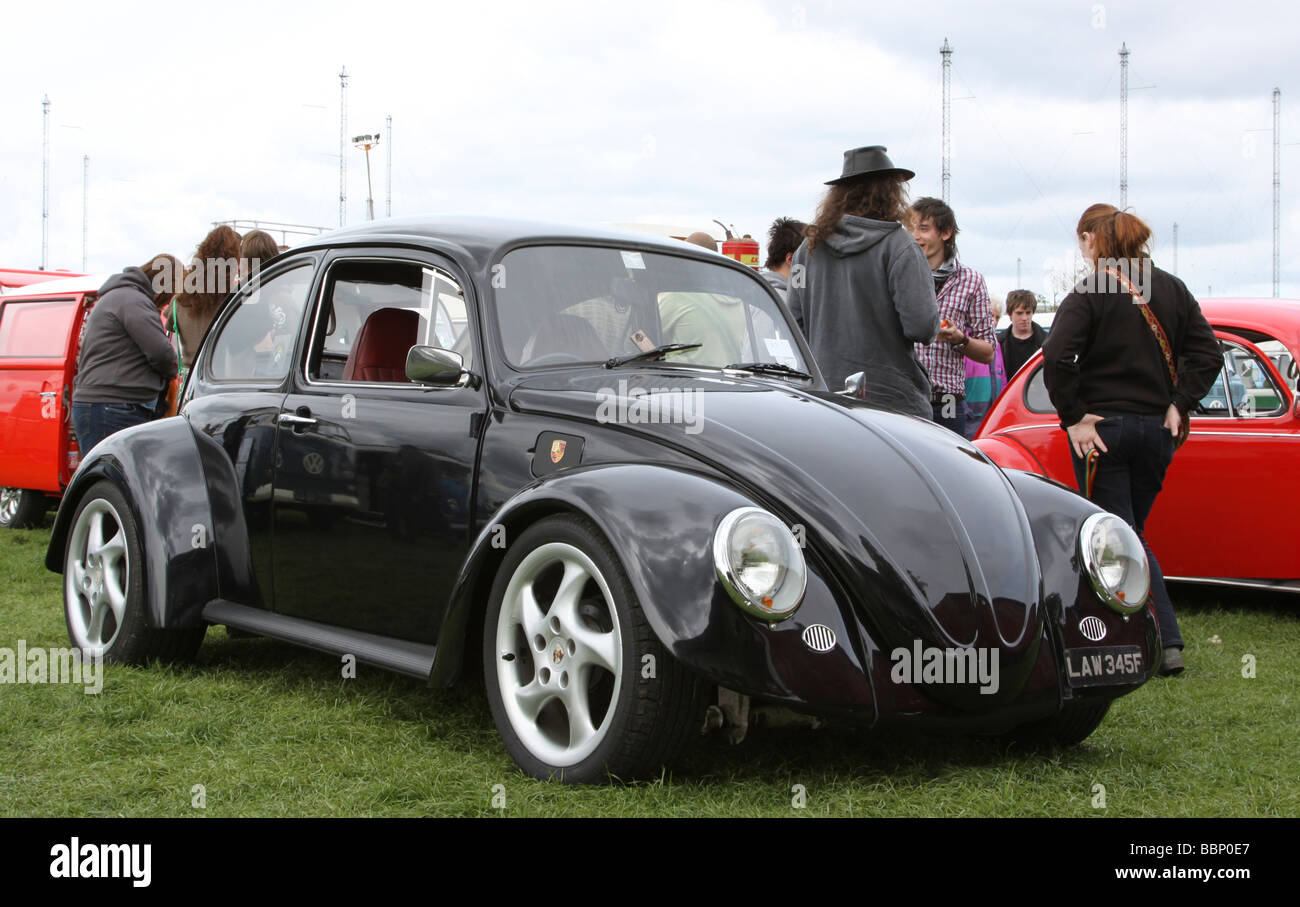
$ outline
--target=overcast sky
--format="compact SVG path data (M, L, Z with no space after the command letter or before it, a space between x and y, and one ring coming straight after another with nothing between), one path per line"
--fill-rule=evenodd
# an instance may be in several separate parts
M1157 264L1173 269L1172 225L1178 223L1177 271L1197 295L1272 295L1272 89L1282 89L1281 295L1300 297L1299 207L1300 117L1296 9L1278 3L1140 2L859 3L836 0L662 3L262 3L183 8L171 3L28 3L6 7L0 69L0 266L36 268L41 261L42 97L51 98L49 267L82 269L83 155L89 155L88 270L113 271L164 250L188 259L214 220L257 219L334 227L338 226L340 66L349 72L347 136L382 130L392 115L392 214L479 213L588 222L655 222L707 228L714 217L758 237L778 215L810 219L846 148L884 143L896 164L916 170L911 196L939 195L941 168L941 43L952 44L952 190L962 260L984 273L995 295L1015 288L1018 257L1024 286L1051 296L1050 275L1073 251L1074 225L1088 203L1119 201L1120 45L1129 47L1128 202L1154 229ZM365 219L365 158L348 143L347 222ZM382 143L371 156L376 214L384 217L388 147Z

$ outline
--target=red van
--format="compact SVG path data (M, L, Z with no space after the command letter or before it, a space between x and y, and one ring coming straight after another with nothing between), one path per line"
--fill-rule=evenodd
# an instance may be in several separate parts
M61 495L81 459L70 421L72 387L85 319L107 274L46 280L0 293L0 527L26 527L40 522L52 500Z

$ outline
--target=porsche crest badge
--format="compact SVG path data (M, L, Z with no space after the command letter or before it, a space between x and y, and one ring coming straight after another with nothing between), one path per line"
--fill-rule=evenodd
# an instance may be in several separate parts
M550 456L553 463L559 463L564 457L567 445L567 441L560 439L552 441Z

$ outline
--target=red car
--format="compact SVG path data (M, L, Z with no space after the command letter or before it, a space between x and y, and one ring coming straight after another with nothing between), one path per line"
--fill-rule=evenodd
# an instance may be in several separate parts
M1295 515L1300 496L1300 399L1297 395L1297 361L1300 357L1300 299L1201 299L1201 308L1220 340L1225 360L1216 384L1192 414L1189 439L1175 457L1145 531L1167 579L1259 587L1300 592L1300 544L1295 531ZM1041 352L1023 366L992 407L974 442L1000 466L1043 474L1072 488L1076 486L1067 440L1045 389Z
M71 393L83 323L104 279L104 275L32 282L17 289L7 289L0 296L0 528L30 526L43 518L52 498L61 494L79 463L80 456L70 422ZM10 276L20 272L5 271Z

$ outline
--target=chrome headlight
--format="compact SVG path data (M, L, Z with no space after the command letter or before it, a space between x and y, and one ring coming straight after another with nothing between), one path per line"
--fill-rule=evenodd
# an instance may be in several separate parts
M1106 605L1120 614L1131 614L1140 610L1146 602L1150 585L1149 565L1144 547L1136 532L1119 517L1109 513L1096 513L1084 520L1080 533L1080 544L1083 561L1094 590Z
M801 550L788 527L769 512L755 507L744 507L732 511L723 518L715 532L713 550L717 574L732 599L748 613L769 621L778 621L792 614L801 603L806 585L806 564Z

